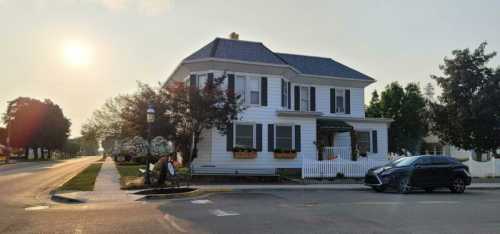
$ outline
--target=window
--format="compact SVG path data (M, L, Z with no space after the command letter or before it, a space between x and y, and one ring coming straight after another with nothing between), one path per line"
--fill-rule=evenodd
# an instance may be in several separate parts
M345 94L344 96L345 90L341 89L336 89L336 95L335 99L336 105L336 112L339 113L344 113L345 111L344 104L344 100Z
M243 76L236 76L235 79L235 94L240 97L241 102L244 103L245 103L246 89L246 78Z
M203 89L205 87L207 80L207 74L201 74L197 76L197 85L199 89Z
M280 125L276 126L275 144L275 148L278 149L289 150L293 149L293 130L292 126L278 126Z
M259 79L252 78L250 79L249 80L249 86L250 104L253 105L259 105L260 103L260 84Z
M358 144L358 149L361 155L365 155L371 151L370 132L357 132Z
M288 96L289 98L288 88L289 82L287 81L283 81L282 90L282 98L283 102L282 103L284 108L288 108Z
M235 124L235 147L251 148L255 148L254 145L254 125L252 124Z
M300 87L300 111L309 111L309 87Z

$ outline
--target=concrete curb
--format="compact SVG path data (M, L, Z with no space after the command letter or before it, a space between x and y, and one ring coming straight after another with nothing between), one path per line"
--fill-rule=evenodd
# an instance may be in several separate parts
M52 191L51 193L50 191L51 199L52 201L60 203L69 204L80 204L88 202L84 199L80 199L64 196L64 195L59 193L56 191Z
M195 188L196 190L188 192L183 193L169 194L162 194L146 195L141 199L138 200L149 200L170 199L175 199L192 197L196 197L211 193L215 193L228 192L234 191L231 189L225 189L221 188L219 189L215 188L211 189L207 189Z

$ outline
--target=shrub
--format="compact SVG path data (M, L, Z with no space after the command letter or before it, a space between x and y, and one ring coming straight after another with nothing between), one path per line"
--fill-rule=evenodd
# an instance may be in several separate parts
M233 152L257 152L257 149L253 148L243 147L234 147L233 150Z
M284 149L276 148L278 149L274 149L274 153L295 153L298 152L294 149Z

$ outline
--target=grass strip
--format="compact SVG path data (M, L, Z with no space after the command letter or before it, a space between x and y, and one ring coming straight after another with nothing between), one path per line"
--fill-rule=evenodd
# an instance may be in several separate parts
M65 190L78 191L93 191L95 183L95 181L98 175L102 165L102 163L93 163L77 175L68 181L62 186L58 189L61 191Z

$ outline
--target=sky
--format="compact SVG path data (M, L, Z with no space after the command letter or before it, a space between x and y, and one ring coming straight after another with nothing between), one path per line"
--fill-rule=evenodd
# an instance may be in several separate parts
M217 37L226 37L233 31L240 34L240 39L262 42L273 51L330 57L378 80L366 88L366 102L370 101L370 93L375 89L380 90L393 81L397 81L404 85L410 82L419 82L422 86L431 81L430 74L441 74L438 67L446 56L450 56L453 49L476 48L483 40L489 43L487 50L500 52L500 32L496 25L500 20L500 1L445 1L381 1L375 0L357 1L314 0L310 1L260 0L233 1L227 0L49 0L0 0L0 112L5 112L8 101L21 95L41 99L50 99L61 106L65 114L72 121L71 136L79 136L81 126L104 101L116 95L135 92L137 80L152 85L165 81L182 59ZM497 56L492 62L492 66L500 66L500 60Z

